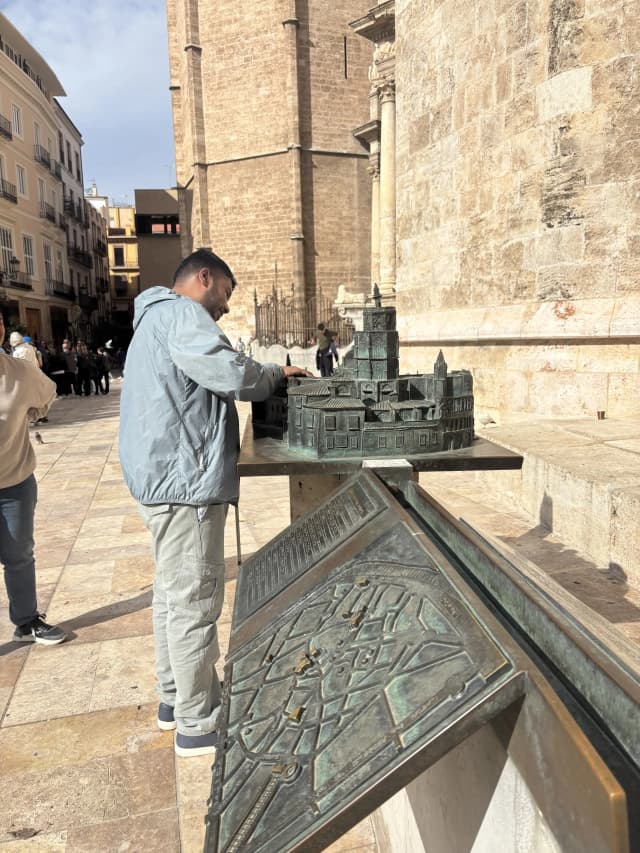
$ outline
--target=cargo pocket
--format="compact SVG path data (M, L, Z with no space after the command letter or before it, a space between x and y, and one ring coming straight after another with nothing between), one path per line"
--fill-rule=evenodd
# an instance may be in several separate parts
M185 609L198 612L209 621L215 621L221 609L222 603L218 603L218 598L224 594L224 587L218 589L217 578L214 564L189 556L184 556L181 567L180 578L180 599Z

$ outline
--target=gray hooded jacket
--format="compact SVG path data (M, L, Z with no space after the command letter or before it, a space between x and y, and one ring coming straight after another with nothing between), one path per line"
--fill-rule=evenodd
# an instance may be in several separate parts
M134 498L145 505L172 503L195 506L237 501L239 489L237 462L239 443L238 420L234 400L261 400L267 398L283 379L283 371L276 365L262 365L235 351L215 321L201 305L164 287L156 286L141 293L135 300L134 333L127 355L121 399L119 450L124 479Z

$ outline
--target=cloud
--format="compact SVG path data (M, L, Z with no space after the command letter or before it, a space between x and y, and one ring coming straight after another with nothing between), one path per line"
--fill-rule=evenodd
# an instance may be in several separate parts
M57 75L68 95L60 102L84 136L83 160L86 183L95 176L101 191L120 201L126 193L133 203L133 188L170 185L175 182L171 113L165 4L160 0L67 0L0 0L0 9L41 54Z

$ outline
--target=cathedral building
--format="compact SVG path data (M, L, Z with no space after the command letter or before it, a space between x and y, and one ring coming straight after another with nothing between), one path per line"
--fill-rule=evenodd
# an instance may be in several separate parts
M368 120L370 45L353 32L350 23L367 12L369 0L336 0L330 3L313 0L255 0L240 4L229 0L168 0L169 52L182 254L207 246L227 260L239 282L231 315L224 322L230 335L254 328L254 289L261 300L274 289L307 303L320 294L333 300L341 283L354 292L370 290L370 225L371 191L368 153L352 132Z

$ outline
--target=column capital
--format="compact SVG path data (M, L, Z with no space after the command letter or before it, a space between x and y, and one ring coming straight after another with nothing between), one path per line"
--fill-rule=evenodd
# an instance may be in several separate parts
M392 101L395 101L395 92L396 90L395 79L385 79L376 83L375 88L381 103Z

